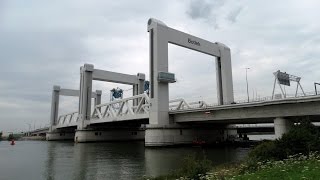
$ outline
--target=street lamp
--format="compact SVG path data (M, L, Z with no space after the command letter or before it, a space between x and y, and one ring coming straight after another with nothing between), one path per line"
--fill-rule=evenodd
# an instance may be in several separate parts
M247 99L249 103L249 96L248 83L247 72L250 68L247 67L245 68L246 72L246 80L247 94Z

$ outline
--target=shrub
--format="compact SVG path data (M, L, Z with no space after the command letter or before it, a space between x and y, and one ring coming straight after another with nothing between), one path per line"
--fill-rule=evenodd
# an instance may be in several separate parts
M179 177L187 177L191 179L199 179L200 176L198 175L203 175L210 171L212 167L212 162L206 158L207 157L203 154L201 155L190 155L183 159L181 168L176 171L176 176Z
M283 135L281 139L277 142L277 146L283 150L283 157L280 158L285 158L289 155L291 155L301 153L305 155L307 155L312 151L318 151L320 147L319 132L319 130L309 121L303 121L298 125L291 129L288 133Z
M207 156L203 153L201 154L196 154L188 155L184 158L182 159L181 163L180 168L167 175L155 177L151 177L145 176L141 179L146 180L159 180L180 179L191 179L196 180L203 179L203 178L206 174L208 172L212 169L212 162L205 157Z
M276 143L273 141L265 141L263 142L257 146L249 153L249 158L250 156L251 160L259 161L263 161L269 159L275 159L276 155L277 149Z
M253 149L249 154L249 161L258 161L275 160L279 160L287 158L290 155L301 153L307 155L312 151L316 151L320 150L320 146L319 131L310 121L303 121L298 125L294 126L288 133L284 134L281 138L274 141L267 141L262 143Z

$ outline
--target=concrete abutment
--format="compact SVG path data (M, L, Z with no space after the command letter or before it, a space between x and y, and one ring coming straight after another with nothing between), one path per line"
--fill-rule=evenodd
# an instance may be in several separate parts
M143 141L145 137L145 133L144 129L136 128L132 128L127 129L114 129L100 130L88 129L76 130L74 138L75 143L95 142L104 142L110 141L108 142L117 141Z
M75 133L73 132L50 132L46 133L46 140L49 141L63 141L67 140L72 141L74 139Z
M201 128L183 127L174 125L168 126L167 126L148 125L145 134L145 146L148 147L159 147L163 146L184 145L191 144L197 142L205 142L206 144L210 144L224 141L224 132L223 130L215 129Z

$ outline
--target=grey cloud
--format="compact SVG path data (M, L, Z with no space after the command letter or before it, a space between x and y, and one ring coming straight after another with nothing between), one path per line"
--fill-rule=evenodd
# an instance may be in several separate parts
M208 3L204 1L193 0L190 4L190 8L187 12L187 13L192 19L207 18L210 16L212 9L211 4Z
M231 11L227 17L227 18L230 22L235 23L239 15L242 10L242 7L239 7Z
M189 8L186 12L188 16L195 20L199 19L208 22L213 25L215 29L218 29L219 27L217 20L218 13L215 12L226 2L224 0L206 1L196 0L192 0L190 3Z
M211 18L212 13L216 13L214 11L222 6L226 2L223 0L208 1L204 0L192 0L190 4L188 11L187 9L187 14L193 19L207 19Z

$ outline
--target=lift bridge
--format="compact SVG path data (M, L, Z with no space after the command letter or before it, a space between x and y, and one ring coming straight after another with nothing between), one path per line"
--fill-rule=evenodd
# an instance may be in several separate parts
M46 140L57 140L72 139L76 142L133 140L144 140L146 146L161 146L191 143L197 139L213 142L228 140L236 137L236 131L227 128L229 124L264 123L274 123L276 137L280 137L289 130L295 121L301 120L320 121L320 96L316 95L307 96L303 91L303 96L298 96L297 91L294 97L286 96L280 99L274 98L274 91L271 98L263 101L236 103L234 100L230 49L222 43L213 43L169 27L159 20L149 19L147 29L150 36L149 46L150 50L150 95L144 93L145 74L130 75L97 69L91 64L85 64L80 69L80 90L61 89L57 86L53 87L51 114L51 126ZM169 100L169 91L168 84L176 81L173 73L168 72L168 43L213 56L216 63L216 75L218 104L213 105L203 101L187 102L183 99ZM95 80L133 85L133 96L101 104L101 91L92 92L92 83ZM58 116L59 95L79 96L79 107L78 111ZM284 82L284 76L281 76L281 82L278 78L278 83ZM90 101L95 98L93 109Z

